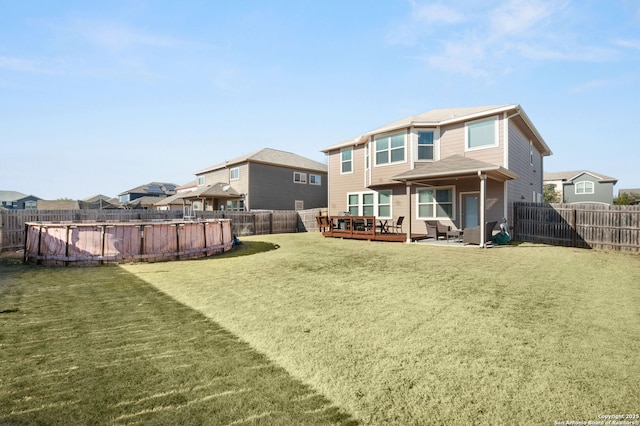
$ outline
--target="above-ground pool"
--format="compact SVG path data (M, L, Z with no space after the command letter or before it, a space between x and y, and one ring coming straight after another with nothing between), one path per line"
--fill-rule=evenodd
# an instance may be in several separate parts
M147 262L199 258L230 250L233 245L231 221L227 219L216 219L200 221L181 221L81 222L30 222L25 224L26 232L24 260L28 262L49 265L91 265L109 263Z

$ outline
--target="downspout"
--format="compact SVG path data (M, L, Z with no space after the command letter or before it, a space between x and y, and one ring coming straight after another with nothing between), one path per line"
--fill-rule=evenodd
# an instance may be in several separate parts
M409 243L413 240L411 240L412 228L412 216L411 195L411 183L407 181L405 182L406 186L406 191L408 198L408 213L407 218L409 219L408 222L408 230L406 242Z
M486 201L485 203L486 195L486 182L487 176L483 174L479 169L477 173L480 180L480 244L479 242L480 248L484 248L485 246L486 225L485 220L485 209Z
M520 106L515 106L516 112L508 116L504 112L504 127L503 132L504 142L503 146L504 146L503 160L504 166L508 171L509 167L509 120L512 118L521 114ZM503 217L507 218L509 217L508 210L508 198L509 200L508 185L509 187L508 181L505 180L503 190Z

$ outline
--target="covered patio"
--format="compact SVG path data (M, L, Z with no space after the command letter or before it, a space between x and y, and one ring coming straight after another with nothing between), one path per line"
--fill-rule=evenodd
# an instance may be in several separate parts
M176 194L177 198L182 199L185 205L185 213L187 202L189 202L193 205L198 202L199 208L194 207L193 211L202 210L223 210L228 208L228 201L235 202L237 206L232 210L244 210L244 194L239 193L227 184L221 183L199 187L196 190L178 194Z
M414 212L414 207L411 202L412 193L420 188L433 188L446 185L458 188L463 186L477 193L478 201L476 222L473 227L479 227L477 244L481 247L485 246L486 239L482 237L492 230L486 230L487 222L491 220L495 221L499 217L506 217L506 182L513 179L517 179L518 175L500 166L457 155L454 155L438 161L420 164L410 171L394 176L392 180L404 183L408 202L408 213ZM455 214L451 219L461 233L465 231L465 219L462 214ZM491 206L487 202L487 194L488 180L499 185L494 185ZM413 225L411 219L408 223L408 235L413 234ZM406 241L411 243L412 239L408 237ZM491 217L487 214L491 210Z

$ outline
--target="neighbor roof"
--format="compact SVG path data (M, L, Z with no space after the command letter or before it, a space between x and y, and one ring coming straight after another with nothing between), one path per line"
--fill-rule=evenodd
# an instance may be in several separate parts
M256 151L199 171L195 173L197 175L247 162L252 162L289 167L314 171L327 172L328 169L327 165L307 158L290 152L282 151L269 148Z
M616 183L618 179L608 176L587 170L577 170L575 171L553 172L544 172L543 177L543 181L572 181L583 174L589 174L597 179L602 182L611 182Z
M0 191L0 201L16 201L26 197L28 197L28 195L15 191Z
M411 116L395 121L353 138L322 150L322 152L326 152L362 143L372 135L413 126L433 126L435 127L460 122L513 110L519 115L526 125L536 137L542 146L543 154L550 155L551 151L544 140L519 104L507 104L505 105L496 105L472 107L447 108L435 109L416 115Z
M145 184L121 193L117 195L120 195L132 193L138 193L153 195L151 194L164 195L170 195L175 194L177 185L173 183L159 182L150 182L152 183Z

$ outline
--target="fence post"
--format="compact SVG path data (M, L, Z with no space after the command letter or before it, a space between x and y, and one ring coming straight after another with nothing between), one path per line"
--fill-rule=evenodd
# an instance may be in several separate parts
M576 209L572 207L571 212L571 219L570 223L571 233L571 245L572 247L576 247L577 234L576 224L577 218L577 211Z
M517 241L518 237L518 204L514 202L513 221L513 235L512 239Z

